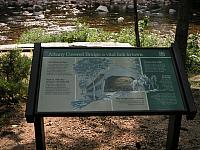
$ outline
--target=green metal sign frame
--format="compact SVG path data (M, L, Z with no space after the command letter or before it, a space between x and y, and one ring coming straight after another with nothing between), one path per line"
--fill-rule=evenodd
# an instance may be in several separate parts
M26 111L26 116L27 122L35 124L36 140L36 146L45 149L44 138L44 132L43 117L78 116L84 116L101 115L105 116L112 115L171 115L170 119L167 144L167 150L178 146L179 131L174 132L176 128L180 128L181 120L182 115L186 115L188 119L193 119L196 114L196 109L192 95L182 62L178 54L178 50L174 47L164 48L135 48L129 47L125 48L117 47L68 47L41 47L41 44L35 44L32 65L27 106Z

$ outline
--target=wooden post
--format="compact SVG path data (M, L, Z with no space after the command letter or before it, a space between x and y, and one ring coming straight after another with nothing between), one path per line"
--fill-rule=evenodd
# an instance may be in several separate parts
M167 142L166 146L166 150L177 150L178 148L179 137L180 133L181 125L182 115L173 115L171 116L170 116L169 120L168 129Z
M134 0L134 15L135 29L136 42L136 46L139 47L140 47L140 39L139 34L138 23L138 19L137 6L137 0Z
M178 19L176 31L175 40L175 44L179 49L181 52L182 59L185 65L186 55L187 44L188 30L190 17L191 11L190 13L191 5L191 1L189 0L181 0L179 1L178 12L178 16L177 20Z

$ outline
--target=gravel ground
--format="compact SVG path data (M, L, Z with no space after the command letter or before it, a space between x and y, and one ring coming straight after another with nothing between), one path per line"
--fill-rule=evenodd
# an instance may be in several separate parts
M146 150L161 150L165 149L166 139L167 138L168 116L128 116L98 117L95 116L91 117L69 117L45 118L45 126L46 144L47 150L135 150L139 149ZM12 107L10 114L3 117L8 117L2 122L1 120L0 133L0 150L30 150L35 149L35 145L34 128L33 124L28 124L24 117L25 103L21 103L14 112ZM179 150L200 150L200 114L198 112L194 120L190 121L186 120L185 116L183 117L179 145ZM200 90L197 89L192 92L199 111L200 109ZM0 111L6 108L0 107ZM7 107L6 110L10 110Z

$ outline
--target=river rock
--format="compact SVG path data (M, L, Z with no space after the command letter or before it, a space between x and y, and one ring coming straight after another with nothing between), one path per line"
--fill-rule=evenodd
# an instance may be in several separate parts
M15 10L15 7L11 6L8 6L10 7L6 7L11 10Z
M16 15L20 15L22 13L18 11L13 11L12 14Z
M18 5L23 5L24 4L26 0L19 0L17 1Z
M0 0L0 7L4 5L5 3L5 1L4 0Z
M128 11L129 10L133 10L134 8L134 4L133 3L129 3L127 6Z
M165 0L164 3L165 6L167 6L171 4L170 0Z
M37 20L41 20L45 18L44 14L40 14L40 15L35 16L36 21Z
M31 13L28 11L24 11L22 14L26 16L30 16L34 14L32 13Z
M155 3L150 3L148 6L149 10L153 10L160 9L160 8L159 4L154 2Z
M0 27L4 27L8 25L5 23L0 23Z
M165 15L162 13L156 12L158 13L151 13L151 16L162 17Z
M1 36L0 34L0 41L6 41L4 42L9 41L13 40L10 38L7 37L9 36Z
M43 10L43 7L40 5L34 5L33 7L33 11L38 12Z
M172 15L176 13L176 10L174 9L169 9L169 14Z
M123 17L120 17L117 19L118 23L123 23L124 19Z
M78 9L77 8L73 8L72 10L72 14L76 15L82 12Z
M12 17L8 17L7 20L9 21L13 21L15 19Z
M95 10L98 12L109 12L107 7L102 5L101 5Z
M37 3L37 5L43 6L42 5L44 6L48 4L48 1L46 0L38 0Z
M42 11L36 12L34 10L33 15L34 16L38 16L43 14L43 12Z
M121 3L121 0L115 0L112 2L117 3Z

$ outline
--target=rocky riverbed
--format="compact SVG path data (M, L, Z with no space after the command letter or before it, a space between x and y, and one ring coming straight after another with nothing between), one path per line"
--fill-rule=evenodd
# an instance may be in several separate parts
M88 24L92 27L101 27L107 30L114 31L118 31L122 28L131 26L134 24L133 15L133 6L132 1L128 0L121 1L117 0L107 1L78 1L68 0L64 1L58 0L50 1L46 0L30 1L14 1L10 0L8 1L0 0L0 40L0 44L15 43L21 34L28 29L39 27L45 28L48 32L55 33L62 31L71 30L74 26L77 21L84 22ZM155 29L163 34L167 31L173 32L175 28L176 18L176 9L175 4L168 1L158 0L145 0L141 1L138 1L138 11L140 20L144 16L149 16L150 20L150 28ZM200 28L198 23L196 23L191 25L192 28L190 28L192 32L199 32ZM95 11L99 6L103 6L109 11L105 13ZM199 14L194 14L195 18Z

